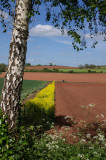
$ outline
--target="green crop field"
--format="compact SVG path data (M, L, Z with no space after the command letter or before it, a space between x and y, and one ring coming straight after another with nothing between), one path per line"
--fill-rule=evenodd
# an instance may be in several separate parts
M106 73L106 68L99 69L95 68L97 69L59 69L59 72L64 72L69 73L67 72L73 71L73 73L88 73L88 70L91 70L91 72L96 71L98 73L102 73L100 72Z
M28 80L23 80L23 83L21 97L21 101L24 99L30 94L34 92L43 88L44 88L44 86L48 83L46 81L42 81ZM1 98L1 94L3 85L3 78L0 78L0 96Z

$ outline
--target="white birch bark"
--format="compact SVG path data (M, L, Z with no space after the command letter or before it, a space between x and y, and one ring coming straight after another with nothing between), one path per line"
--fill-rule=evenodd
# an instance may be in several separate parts
M13 28L12 38L10 43L9 56L9 60L8 69L6 75L4 79L4 84L3 88L2 93L1 107L4 113L4 115L6 115L8 116L8 120L9 128L10 130L14 128L18 114L18 112L20 105L20 97L22 86L23 76L25 61L27 48L28 30L29 24L28 13L30 10L32 1L30 0L17 0L16 4L15 13L14 30Z

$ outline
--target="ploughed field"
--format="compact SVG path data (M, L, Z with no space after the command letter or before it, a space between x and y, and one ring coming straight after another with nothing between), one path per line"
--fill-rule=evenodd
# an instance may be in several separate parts
M71 82L102 82L106 83L106 76L105 72L104 74L102 73L92 74L94 73L88 74L89 73L85 74L76 74L60 73L37 73L39 72L35 73L30 73L32 72L26 73L25 71L24 75L24 79L31 80L37 80L52 81L61 81L63 80Z
M58 116L64 116L69 115L73 116L77 119L83 119L87 116L84 110L84 109L81 108L81 105L85 105L84 106L94 103L95 105L91 110L91 119L98 115L103 114L106 116L106 74L100 73L92 74L94 73L88 74L78 74L58 73L52 73L30 72L25 72L24 75L24 79L29 80L34 80L53 81L62 81L60 82L56 82L55 102L56 106L56 111L55 115ZM5 73L2 73L1 77L4 77ZM62 80L66 81L68 81L63 83Z
M24 68L29 69L39 69L40 70L45 68L52 69L77 69L77 67L73 67L65 66L28 66L30 67L27 66Z
M81 73L77 74L63 73L50 73L34 72L24 72L24 79L29 80L35 80L50 81L61 81L63 80L71 82L101 82L106 83L106 74L104 73L87 73L79 74ZM4 71L0 76L2 78L4 77L5 73Z
M106 117L106 83L67 83L57 82L55 86L56 87L55 94L55 103L56 107L55 112L55 116L65 116L69 115L76 119L77 121L82 120L84 120L95 121L95 117L102 114ZM81 107L81 105L86 106L93 103L95 106L89 109L89 113L88 115L88 110Z

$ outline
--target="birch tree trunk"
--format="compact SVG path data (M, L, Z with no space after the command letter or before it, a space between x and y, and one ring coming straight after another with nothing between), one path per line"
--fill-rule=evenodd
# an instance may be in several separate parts
M16 122L20 105L20 97L22 86L23 77L25 61L27 48L28 31L29 25L29 21L28 14L31 8L31 6L32 0L17 0L16 4L15 13L14 30L13 28L12 38L10 43L9 54L9 60L8 69L6 75L4 79L4 84L2 92L1 107L4 114L5 115L9 116L8 117L9 130L10 130L14 129Z

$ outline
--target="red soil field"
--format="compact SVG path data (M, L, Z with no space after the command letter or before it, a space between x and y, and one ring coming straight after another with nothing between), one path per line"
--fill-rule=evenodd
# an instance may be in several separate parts
M93 120L97 115L104 114L102 115L106 116L106 84L102 83L62 83L58 82L56 83L55 100L56 109L55 112L55 116L63 116L70 115L78 120L84 119L84 121L87 117L87 113L85 113L84 109L81 108L81 105L85 106L90 104L92 103L96 105L94 107L90 109L91 113L90 114L90 120Z
M60 73L40 73L36 72L38 73L24 73L24 79L33 80L37 80L52 81L62 81L62 80L74 82L102 82L106 83L106 74L101 73L103 74L96 73L98 74L91 74L93 73L89 74L76 74Z
M97 134L96 130L98 129L100 123L103 123L103 121L106 117L106 83L74 83L64 82L66 83L60 82L56 82L55 84L56 88L55 93L55 128L47 132L54 135L61 133L63 134L62 138L66 138L66 139L68 143L78 143L76 142L80 141L80 137L76 134L79 132L83 131L85 139L87 140L86 135L90 133L91 137L95 136ZM81 105L86 106L87 106L92 103L96 105L88 110L83 108L82 110ZM103 129L106 133L106 126L102 127L102 131ZM101 117L97 118L95 117L99 115ZM66 119L64 118L68 115L69 115ZM86 124L87 127L84 127L85 125ZM88 124L93 124L91 125L87 125ZM103 114L102 116L100 115ZM83 122L85 121L86 123ZM74 134L74 139L73 137Z
M40 70L45 68L52 69L75 69L79 67L75 67L63 66L35 66L27 67L27 66L24 68L29 69L39 69Z
M29 80L37 80L52 81L61 81L63 80L71 82L99 82L106 83L106 74L104 73L86 73L78 74L62 73L50 73L34 72L24 72L24 79ZM2 78L4 77L5 73L4 71L0 76Z

